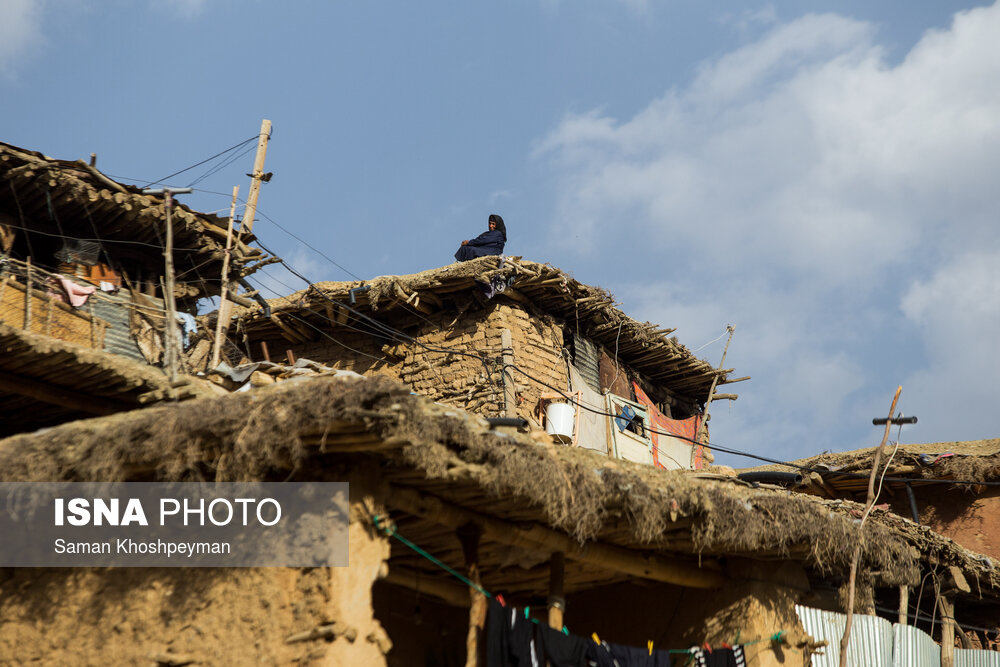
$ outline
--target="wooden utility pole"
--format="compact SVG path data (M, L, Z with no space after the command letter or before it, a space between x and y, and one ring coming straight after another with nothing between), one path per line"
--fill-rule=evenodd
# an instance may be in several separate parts
M174 284L175 279L172 254L173 250L173 236L171 215L172 207L172 193L168 190L164 191L164 202L166 214L166 226L164 255L165 261L165 284L164 299L167 313L165 331L165 360L171 383L177 379L177 368L178 358L177 341L174 333L177 323Z
M271 132L271 121L264 118L262 122L253 169L251 176L252 180L248 196L247 203L241 227L241 232L252 233L258 197L263 175L263 170L268 142Z
M228 223L225 252L222 269L220 299L217 320L216 332L210 365L210 369L216 368L219 364L223 337L228 329L232 304L227 298L230 288L228 276L233 234L233 224L239 189L238 185L234 186Z
M846 616L845 630L840 643L840 667L847 667L847 653L852 625L855 596L857 568L864 537L863 530L866 521L876 500L875 487L875 481L883 452L893 423L893 418L902 387L898 386L891 403L883 437L874 457L868 486L866 506L858 528L858 540L852 556L848 585L848 598Z

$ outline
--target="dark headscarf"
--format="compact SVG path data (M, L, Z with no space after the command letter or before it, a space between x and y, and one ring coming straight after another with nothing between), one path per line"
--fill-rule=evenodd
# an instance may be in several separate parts
M506 244L507 238L505 225L503 220L501 216L496 214L490 214L488 221L495 223L497 230L501 232L504 241Z

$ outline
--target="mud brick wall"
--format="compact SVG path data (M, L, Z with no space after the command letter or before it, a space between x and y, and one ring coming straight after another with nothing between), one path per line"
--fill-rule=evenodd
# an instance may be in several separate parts
M487 416L499 416L504 414L501 380L501 334L504 329L511 330L514 364L542 382L565 391L568 385L566 365L562 356L563 336L559 324L548 315L530 313L519 305L496 302L484 309L468 313L456 320L453 312L427 316L419 329L407 332L426 347L381 339L340 326L326 330L327 335L306 343L292 344L282 339L268 339L267 344L272 361L285 362L285 349L291 349L296 358L306 358L340 369L351 370L365 375L382 374L401 381L416 392L437 401ZM539 395L552 390L511 369L515 384L518 416L535 421ZM258 340L251 344L254 360L262 359Z

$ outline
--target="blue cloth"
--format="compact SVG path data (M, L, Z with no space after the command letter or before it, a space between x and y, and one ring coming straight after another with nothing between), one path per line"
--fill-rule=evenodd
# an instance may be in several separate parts
M474 239L468 241L467 245L461 246L455 254L456 261L467 261L479 257L490 255L498 255L502 254L505 243L504 233L499 230L493 230L484 232Z

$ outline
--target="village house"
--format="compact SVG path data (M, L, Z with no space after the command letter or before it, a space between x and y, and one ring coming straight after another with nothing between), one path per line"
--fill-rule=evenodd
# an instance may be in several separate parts
M3 481L80 480L155 481L347 481L350 485L350 567L212 569L73 568L0 570L0 653L28 661L71 663L417 665L466 664L466 653L487 650L482 629L499 598L525 622L564 628L570 638L667 651L675 664L686 664L692 645L724 652L737 645L753 665L832 665L843 624L843 592L855 543L861 543L851 665L948 664L923 661L941 650L932 639L945 625L971 647L952 651L951 664L989 664L973 626L995 626L1000 605L1000 569L951 540L888 512L876 512L859 533L860 503L809 496L709 472L662 470L523 434L498 431L485 419L412 393L409 388L385 377L360 377L340 370L321 377L290 379L259 390L169 404L69 424L0 441L0 471ZM901 589L925 598L917 619L893 624ZM935 596L947 597L964 632L931 611ZM475 583L472 588L441 565Z
M86 162L64 162L0 143L0 438L0 482L85 481L348 481L350 566L324 568L0 568L0 662L55 664L207 664L452 665L481 663L498 614L541 638L544 627L596 651L620 647L667 654L673 664L686 664L699 651L742 652L749 665L835 665L854 547L860 545L850 664L1000 665L994 652L1000 620L1000 578L989 539L969 543L927 494L933 479L971 479L977 498L991 499L995 450L964 460L954 446L919 452L907 445L886 480L896 512L878 508L861 528L857 488L866 455L801 472L746 480L711 464L706 422L713 401L737 398L716 389L744 379L695 356L664 329L626 317L606 291L579 283L557 268L516 258L489 257L413 275L323 285L257 305L241 296L218 367L209 361L218 314L203 318L175 382L160 369L165 328L162 259L163 200L107 178ZM227 224L177 205L173 212L178 310L194 316L197 300L219 292ZM245 235L234 241L234 276L248 275L264 259ZM918 495L918 522L905 514L907 487ZM813 493L790 493L789 484L808 484Z
M544 428L558 440L615 457L665 468L703 469L713 459L706 447L705 409L711 400L734 400L737 395L714 392L721 385L748 378L730 379L731 369L717 369L694 355L665 329L633 320L619 310L612 296L602 289L581 284L560 269L514 257L489 256L412 275L384 276L365 281L317 284L295 294L268 301L266 308L242 309L235 314L234 341L241 362L304 357L336 368L392 377L433 400L486 416L521 418L532 428Z
M162 363L165 271L164 248L167 216L162 195L145 195L139 187L119 183L102 174L93 163L55 159L0 142L0 323L155 365ZM220 294L229 220L193 211L175 201L170 216L173 239L174 297L178 313L194 317L199 300ZM228 272L234 281L252 272L251 264L263 258L263 252L248 245L254 236L247 234L232 237ZM244 297L235 297L245 304L253 303Z
M0 143L0 345L0 408L4 416L0 433L8 434L56 424L72 419L134 409L167 397L205 396L206 390L189 381L184 388L171 387L163 373L154 369L164 364L165 284L164 239L167 219L162 196L145 195L140 188L119 183L99 172L92 162L56 160L39 153ZM170 218L174 242L174 294L177 311L193 325L199 300L219 294L229 221L174 204ZM245 235L232 238L229 272L234 281L250 273L264 253L246 244L254 237ZM181 322L172 329L179 340ZM253 303L244 297L236 296L243 304Z

